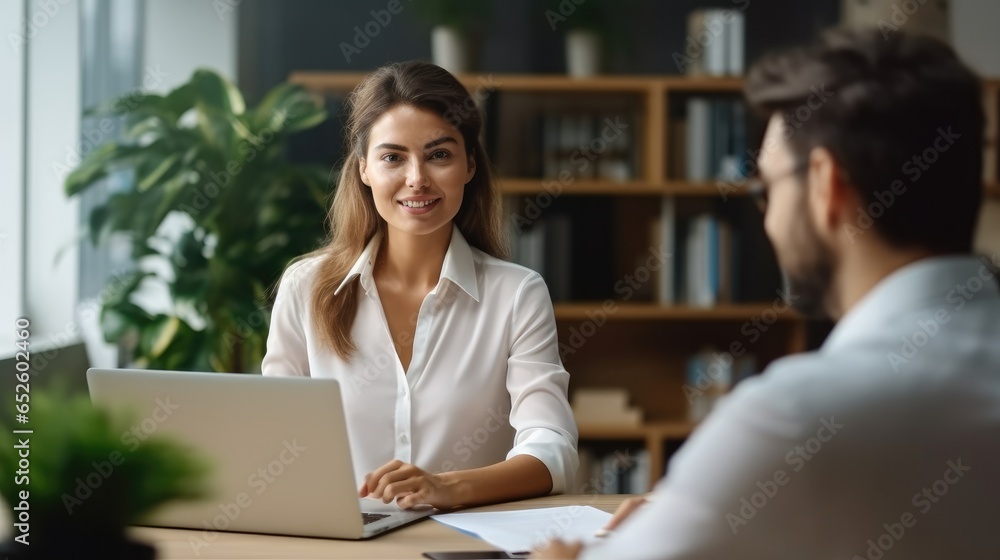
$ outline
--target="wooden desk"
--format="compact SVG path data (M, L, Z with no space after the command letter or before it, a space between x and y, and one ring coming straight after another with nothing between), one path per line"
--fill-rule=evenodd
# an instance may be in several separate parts
M159 560L203 559L246 559L257 558L280 559L284 558L307 559L420 559L424 551L486 550L495 548L484 541L468 536L428 518L368 541L353 541L220 532L216 540L196 553L189 542L190 537L201 536L201 531L138 527L131 528L130 534L135 538L157 546ZM472 509L465 511L497 511L575 505L587 505L612 513L627 496L619 495L577 495L546 497Z

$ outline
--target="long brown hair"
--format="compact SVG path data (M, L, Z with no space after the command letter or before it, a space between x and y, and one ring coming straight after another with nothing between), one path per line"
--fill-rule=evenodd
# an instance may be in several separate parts
M353 91L348 101L349 116L345 133L345 144L348 148L328 217L331 238L327 245L313 254L321 256L311 297L312 322L322 344L332 349L343 359L349 359L356 348L351 333L357 310L359 281L350 281L338 295L334 293L376 233L386 234L386 223L377 212L371 190L361 180L359 162L366 156L371 126L387 111L399 105L407 105L435 112L461 132L467 153L475 157L476 173L465 188L463 200L454 222L470 245L497 258L507 259L507 245L504 233L499 190L490 163L480 140L483 116L467 90L448 72L433 64L417 61L389 64L374 71Z

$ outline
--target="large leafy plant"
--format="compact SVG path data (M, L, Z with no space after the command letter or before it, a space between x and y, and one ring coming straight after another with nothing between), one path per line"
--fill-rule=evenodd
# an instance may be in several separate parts
M285 154L290 134L319 125L328 115L316 98L296 85L282 84L267 93L258 106L248 110L237 87L210 70L197 70L189 81L165 95L145 94L120 98L95 112L116 114L124 132L120 140L107 143L90 153L66 179L65 190L71 197L93 187L112 174L125 174L127 187L116 191L89 215L89 235L94 244L105 243L111 234L126 234L131 240L131 257L138 265L135 271L113 282L102 297L101 328L108 343L131 339L130 358L138 366L176 370L248 371L256 368L263 356L269 317L267 304L270 289L289 260L315 248L321 240L329 185L328 168L290 162ZM149 278L167 285L171 299L170 313L150 313L135 303L134 293ZM169 215L180 213L187 216L171 219L184 233L168 235L162 225ZM168 268L149 266L150 258L165 260Z

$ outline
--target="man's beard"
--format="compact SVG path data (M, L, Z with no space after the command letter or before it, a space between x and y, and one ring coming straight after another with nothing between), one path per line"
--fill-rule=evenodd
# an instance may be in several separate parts
M793 236L790 252L796 256L791 258L794 262L788 268L782 270L787 292L792 295L790 304L793 308L808 317L821 318L829 318L835 311L829 307L833 302L833 280L835 261L832 251L825 245L817 232L810 213L803 208L802 218Z

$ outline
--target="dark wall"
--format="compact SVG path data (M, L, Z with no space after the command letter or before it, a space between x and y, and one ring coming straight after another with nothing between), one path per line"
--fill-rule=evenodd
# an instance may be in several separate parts
M400 0L402 8L360 52L345 56L340 43L354 44L357 30L373 20L372 11L384 11L390 0L245 0L240 7L239 36L239 81L249 103L255 104L268 89L285 80L295 70L367 71L392 61L430 58L430 26L419 17L415 4L425 0ZM606 69L607 74L679 74L672 53L684 53L687 37L687 15L695 9L711 7L746 8L746 58L749 64L767 50L811 41L819 31L839 21L839 0L585 0L591 7L599 5L607 16L602 20L610 30ZM492 14L485 28L479 71L498 73L565 73L564 33L575 15L552 30L545 14L546 5L560 0L467 0L488 2ZM320 161L334 166L340 158L340 127L336 118L291 140L291 156L298 161ZM331 114L336 115L339 107L330 105Z
M363 49L346 60L339 43L354 43L355 26L362 28L372 19L371 10L385 10L389 0L247 0L240 6L239 43L240 82L251 102L255 102L265 90L282 81L294 70L364 71L389 62L410 59L430 59L429 26L417 16L414 4L423 0L400 0L403 8ZM613 0L585 0L590 3L603 2L614 41L609 53L608 74L671 74L679 72L670 54L685 50L687 14L696 8L746 6L747 61L752 61L768 49L807 42L822 29L838 22L840 0ZM552 32L540 0L493 0L481 57L480 71L502 73L564 73L563 23Z

